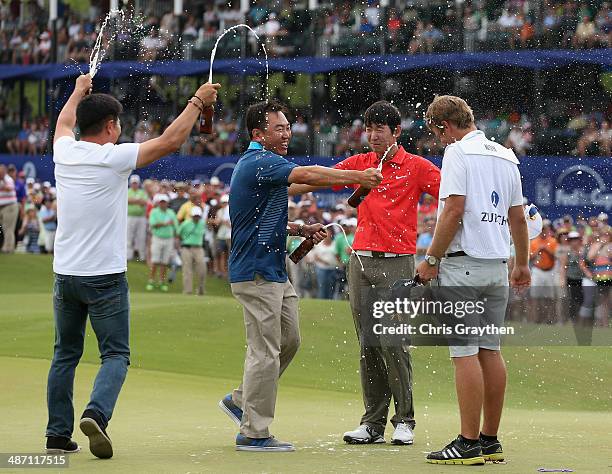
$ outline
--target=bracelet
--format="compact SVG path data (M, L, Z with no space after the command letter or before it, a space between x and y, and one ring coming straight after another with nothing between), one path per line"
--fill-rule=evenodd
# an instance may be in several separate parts
M191 104L197 108L200 112L201 113L203 113L203 108L199 106L196 102L193 101L193 99L189 99L187 102L189 103L187 104Z
M206 106L203 101L204 100L200 99L197 95L195 95L191 98L194 98L198 100L202 105L202 111Z

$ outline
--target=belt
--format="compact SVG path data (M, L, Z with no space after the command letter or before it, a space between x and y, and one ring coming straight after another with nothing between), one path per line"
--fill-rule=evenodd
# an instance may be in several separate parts
M360 256L378 258L387 258L400 257L405 256L410 254L401 254L386 252L377 251L363 250L356 250L355 253Z
M459 251L455 252L449 253L444 256L447 258L454 257L467 256L467 254L463 251Z

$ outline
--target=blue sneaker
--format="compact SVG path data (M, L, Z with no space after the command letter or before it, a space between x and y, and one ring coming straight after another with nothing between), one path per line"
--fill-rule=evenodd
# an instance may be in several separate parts
M291 443L282 442L277 440L272 436L260 439L247 437L239 433L236 438L236 450L239 451L268 452L291 452L296 450Z
M222 411L228 415L233 422L240 426L243 413L243 411L233 402L231 394L227 394L218 404Z

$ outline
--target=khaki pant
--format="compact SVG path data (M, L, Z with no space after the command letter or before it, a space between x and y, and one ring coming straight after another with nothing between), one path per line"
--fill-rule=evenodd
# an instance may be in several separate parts
M205 287L206 267L204 260L204 252L202 247L181 247L180 254L182 262L183 288L183 293L187 294L191 294L193 290L193 274L195 269L197 281L197 293L203 296Z
M298 311L298 297L290 281L283 283L269 282L257 275L255 280L231 284L232 293L243 306L246 330L247 346L244 368L243 384L232 393L233 402L243 410L243 414L240 432L245 436L252 438L266 438L270 436L269 427L274 418L278 380L297 352L300 342Z
M2 248L2 252L12 253L15 249L15 228L19 212L19 205L16 203L0 206L0 225L2 228L4 238L4 242Z
M145 216L128 216L127 237L127 259L131 261L134 257L134 252L138 251L138 257L140 261L145 261L146 255L147 229L147 221Z
M396 280L414 277L415 266L413 255L385 258L361 257L365 271L363 271L356 257L352 253L349 263L348 276L350 304L360 345L360 372L365 412L360 422L369 426L384 435L391 398L394 400L395 413L391 420L392 424L405 423L414 428L414 410L412 394L412 370L409 350L407 346L387 345L381 340L379 346L370 346L363 343L361 331L361 308L371 312L371 303L368 299L368 291L373 287L381 291L389 288Z

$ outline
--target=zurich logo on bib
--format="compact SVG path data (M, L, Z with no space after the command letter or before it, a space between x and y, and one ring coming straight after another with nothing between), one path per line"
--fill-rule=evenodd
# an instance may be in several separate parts
M500 200L498 193L495 191L493 191L491 195L491 201L494 207L496 208L499 202L499 198Z

